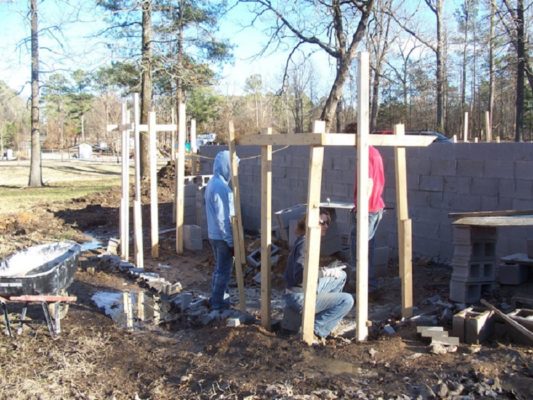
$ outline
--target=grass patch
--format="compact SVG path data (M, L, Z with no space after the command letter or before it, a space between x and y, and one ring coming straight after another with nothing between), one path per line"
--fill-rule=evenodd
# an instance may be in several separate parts
M0 214L30 210L42 203L57 202L65 201L86 196L98 192L103 192L112 188L120 185L119 179L94 180L80 180L64 182L55 182L47 186L37 188L23 187L12 187L0 186Z

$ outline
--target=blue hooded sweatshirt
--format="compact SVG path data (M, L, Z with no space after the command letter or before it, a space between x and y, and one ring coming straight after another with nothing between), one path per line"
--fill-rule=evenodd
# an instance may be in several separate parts
M230 158L229 151L225 150L218 153L215 158L213 168L213 176L209 181L206 188L205 195L206 212L208 229L208 238L214 240L223 240L227 243L229 247L233 247L233 238L231 222L231 217L234 216L234 205L233 192L229 185L230 177Z

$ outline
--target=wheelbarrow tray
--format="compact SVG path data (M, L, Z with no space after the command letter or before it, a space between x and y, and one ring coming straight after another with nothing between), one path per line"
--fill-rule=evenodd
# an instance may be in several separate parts
M75 242L65 241L33 246L13 254L3 260L0 264L0 296L8 296L34 295L58 294L72 283L78 263L81 246Z

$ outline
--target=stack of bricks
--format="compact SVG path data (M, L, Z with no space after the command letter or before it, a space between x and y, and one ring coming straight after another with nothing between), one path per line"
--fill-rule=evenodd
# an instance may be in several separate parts
M452 261L453 271L450 283L450 299L457 302L468 303L473 303L478 302L485 291L492 289L495 283L496 275L496 250L497 231L495 227L464 226L458 225L453 227L453 238L454 252Z

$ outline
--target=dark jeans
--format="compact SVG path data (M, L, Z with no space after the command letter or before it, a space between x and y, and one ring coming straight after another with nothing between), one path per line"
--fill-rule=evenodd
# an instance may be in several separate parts
M212 290L211 297L209 301L212 309L222 309L229 308L230 304L228 300L223 300L227 291L233 265L233 255L231 249L224 240L209 240L214 254L215 262L215 269L212 278Z
M368 286L369 292L375 291L378 287L377 276L377 272L374 266L375 233L382 218L383 210L376 212L369 212L369 248L368 273L369 281ZM350 214L352 225L350 245L351 243L351 266L355 277L356 265L356 238L357 234L356 215L354 211Z

